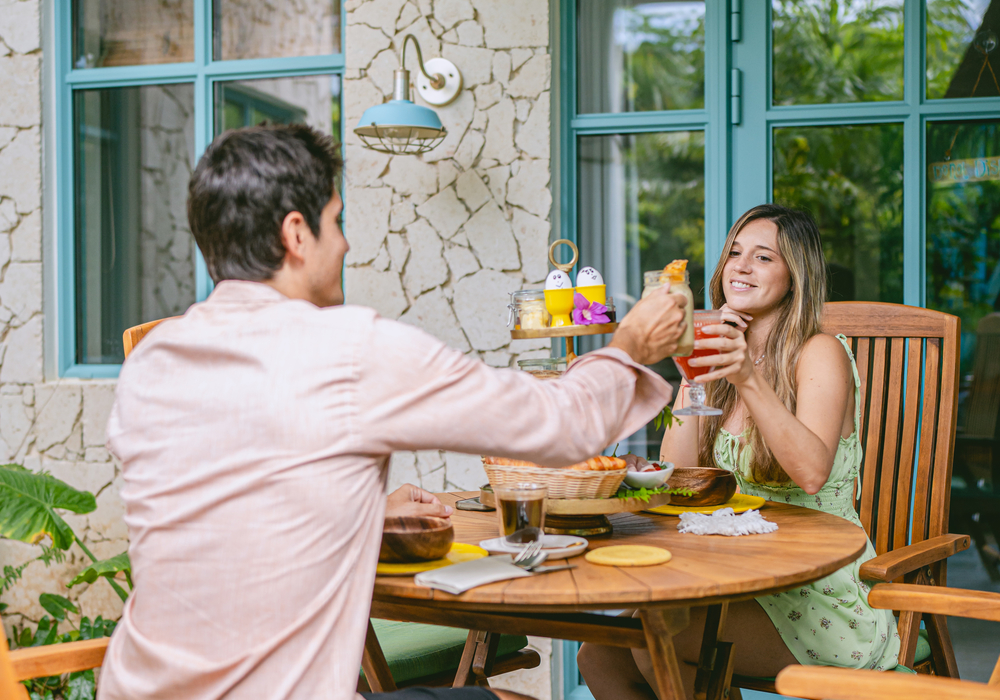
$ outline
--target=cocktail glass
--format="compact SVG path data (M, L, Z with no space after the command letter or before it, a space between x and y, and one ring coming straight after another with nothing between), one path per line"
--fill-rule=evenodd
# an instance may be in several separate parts
M704 385L692 382L696 377L706 374L711 371L712 367L706 366L690 366L689 361L694 358L720 354L716 349L695 349L691 355L686 357L673 357L674 361L685 380L690 384L689 396L692 405L672 411L674 415L691 415L695 416L722 415L721 409L708 406L704 403L706 397ZM715 336L705 335L702 330L704 326L722 323L721 311L715 310L694 310L693 315L694 339L698 340Z

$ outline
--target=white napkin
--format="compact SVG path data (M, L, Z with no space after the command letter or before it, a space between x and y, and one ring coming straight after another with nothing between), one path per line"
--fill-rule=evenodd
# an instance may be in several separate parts
M764 519L757 510L749 510L739 515L735 515L733 508L723 508L711 514L689 513L682 513L677 527L681 532L702 535L714 534L730 536L738 536L750 534L764 534L772 532L778 529L777 524Z
M508 555L486 557L420 573L415 576L414 581L417 585L442 590L455 595L475 587L507 579L531 576L529 572L513 564Z

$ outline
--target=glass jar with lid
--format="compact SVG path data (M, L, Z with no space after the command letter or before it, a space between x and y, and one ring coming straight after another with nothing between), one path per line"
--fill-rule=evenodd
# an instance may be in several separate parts
M673 356L689 356L693 353L694 332L693 321L694 299L689 283L689 274L686 269L682 271L668 272L664 270L645 271L644 276L644 285L642 298L646 298L656 289L661 288L665 283L670 282L670 293L685 296L687 303L684 308L686 328L678 342L677 349Z
M508 326L512 324L515 330L539 330L550 327L550 316L545 304L544 289L516 291L511 294L511 301L508 307L509 311Z

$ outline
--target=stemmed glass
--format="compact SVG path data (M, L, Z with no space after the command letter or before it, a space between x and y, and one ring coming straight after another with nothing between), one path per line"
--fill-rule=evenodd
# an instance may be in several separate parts
M704 402L706 397L704 385L692 382L694 378L706 374L711 371L712 367L706 366L690 366L689 361L694 358L719 354L717 349L696 349L690 356L673 358L676 365L684 378L690 385L690 393L691 405L673 411L674 415L689 415L698 416L721 415L722 411L718 408L707 406ZM702 328L708 325L718 324L722 322L722 315L720 310L694 310L693 315L694 336L695 340L714 337L703 333Z

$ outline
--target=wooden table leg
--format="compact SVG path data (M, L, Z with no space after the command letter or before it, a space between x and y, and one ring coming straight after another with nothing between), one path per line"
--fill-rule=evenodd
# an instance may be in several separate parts
M673 636L687 627L689 623L689 610L686 608L642 609L640 615L659 691L658 696L659 700L685 700L685 695L677 657L672 640Z
M376 693L397 691L397 687L391 673L370 619L369 618L368 627L362 661L362 667L370 689Z

